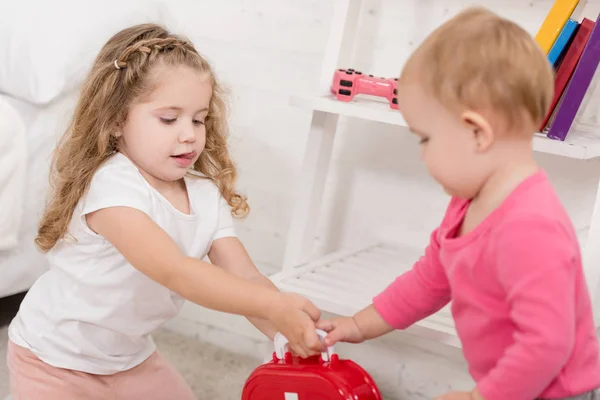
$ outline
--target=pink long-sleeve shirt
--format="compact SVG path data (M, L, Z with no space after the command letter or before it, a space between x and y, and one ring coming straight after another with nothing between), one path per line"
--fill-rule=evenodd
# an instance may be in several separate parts
M470 233L456 237L470 202L452 198L442 223L431 235L431 241L424 254L411 270L399 277L374 299L374 307L393 328L403 329L439 310L450 301L456 328L470 372L483 396L488 400L531 400L537 398L556 398L572 396L600 387L600 362L598 342L576 234L568 216L544 172L540 171L522 182L501 205Z

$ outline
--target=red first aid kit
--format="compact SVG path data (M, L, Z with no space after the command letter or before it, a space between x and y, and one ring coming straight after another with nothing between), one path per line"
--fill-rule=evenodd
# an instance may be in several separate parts
M275 338L275 349L272 360L256 368L247 380L242 393L242 400L382 400L379 390L373 380L365 370L353 361L340 359L331 346L321 355L304 359L292 356L288 349L287 339L282 334L277 334ZM317 330L322 339L326 336L325 331Z

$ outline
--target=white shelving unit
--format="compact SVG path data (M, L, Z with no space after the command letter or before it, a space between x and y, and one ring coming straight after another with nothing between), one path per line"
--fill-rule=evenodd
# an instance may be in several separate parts
M314 96L294 96L290 104L312 110L312 119L296 196L296 203L289 231L283 270L270 278L281 290L299 292L325 311L341 315L351 315L370 304L374 296L380 292L399 275L410 268L421 255L423 250L400 244L378 243L354 251L338 252L313 260L308 259L313 245L335 138L338 119L342 116L402 126L407 126L400 113L391 109L387 103L358 97L350 103L337 101L330 93L329 87L335 69L348 66L361 7L361 0L338 0L336 3L320 79L319 93ZM539 152L582 160L600 157L600 142L581 138L568 138L563 142L552 140L538 133L534 140L534 149ZM593 245L584 245L584 266L589 289L595 301L600 280L600 181L586 242ZM460 346L449 310L446 308L409 328L409 332L454 346ZM599 309L595 303L596 314Z

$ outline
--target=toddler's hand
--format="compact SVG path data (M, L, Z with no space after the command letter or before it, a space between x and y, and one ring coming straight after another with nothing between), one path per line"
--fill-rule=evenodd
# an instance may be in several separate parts
M460 392L458 391L450 392L436 398L435 400L486 400L479 393L477 389L475 389L471 392Z
M320 310L309 301L303 297L293 293L277 293L278 299L273 305L270 314L270 320L278 331L287 338L290 349L294 354L304 358L318 354L325 349L316 332L315 321L319 320L321 314Z
M327 346L332 346L337 342L360 343L366 340L361 332L354 318L350 317L342 317L329 320L322 320L317 323L317 328L321 329L329 333L328 334L324 341Z

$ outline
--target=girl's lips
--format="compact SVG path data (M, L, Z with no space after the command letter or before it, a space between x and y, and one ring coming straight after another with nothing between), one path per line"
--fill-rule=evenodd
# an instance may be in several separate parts
M196 155L197 154L195 151L191 151L193 152L183 153L177 155L171 156L177 158L182 158L193 159Z
M184 166L189 166L193 161L197 154L195 151L187 153L183 153L178 155L171 156L171 158L175 160L179 165Z

